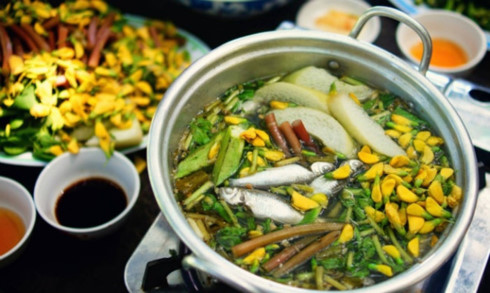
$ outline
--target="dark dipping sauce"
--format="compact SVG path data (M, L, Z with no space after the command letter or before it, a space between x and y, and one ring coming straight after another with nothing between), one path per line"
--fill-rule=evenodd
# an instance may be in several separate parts
M106 223L121 213L127 205L127 197L123 189L116 183L105 178L91 177L76 182L64 189L56 205L55 212L58 222L62 225L74 228L85 228L97 226Z

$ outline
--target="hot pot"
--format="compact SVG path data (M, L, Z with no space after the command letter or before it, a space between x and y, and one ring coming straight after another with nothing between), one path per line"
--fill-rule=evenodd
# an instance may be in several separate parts
M409 288L431 275L452 256L466 232L475 209L478 181L475 153L468 134L461 120L446 98L424 77L430 58L431 45L430 38L424 28L404 14L394 9L382 7L373 7L362 15L349 37L322 32L299 30L281 30L255 34L231 41L215 49L191 65L169 88L157 110L150 130L148 151L149 177L157 202L170 225L179 237L193 252L183 260L184 266L197 268L243 291L250 292L310 292L311 290L295 288L268 280L241 269L215 252L196 235L187 222L174 196L171 174L174 167L172 158L183 132L197 113L231 86L260 77L265 77L293 71L307 65L314 65L327 68L334 73L345 74L366 82L375 87L385 88L412 103L417 112L433 126L446 142L447 153L455 169L457 182L464 190L464 199L455 214L455 221L445 231L437 245L420 261L404 272L376 285L355 290L355 292L391 292ZM366 21L373 16L387 16L404 22L417 31L426 47L426 52L418 71L401 59L374 45L360 41L355 38Z

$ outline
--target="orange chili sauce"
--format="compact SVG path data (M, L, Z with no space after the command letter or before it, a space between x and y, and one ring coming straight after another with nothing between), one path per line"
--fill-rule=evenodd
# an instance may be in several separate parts
M465 64L468 60L467 56L463 49L457 44L453 42L446 39L438 38L433 38L432 41L433 48L431 60L430 65L442 67L454 67L459 66ZM410 49L410 54L418 60L421 60L423 51L423 46L421 42L419 42Z
M24 235L25 231L25 227L20 217L14 212L8 209L0 207L0 255L4 254L14 247L20 241Z

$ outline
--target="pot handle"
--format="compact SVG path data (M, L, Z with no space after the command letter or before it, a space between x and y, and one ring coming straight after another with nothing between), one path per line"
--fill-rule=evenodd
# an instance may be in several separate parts
M247 292L259 292L251 283L243 279L238 275L231 275L229 271L226 271L226 268L223 268L218 265L213 264L206 260L198 257L193 254L184 257L182 261L183 268L188 270L189 266L211 275L217 277L231 286L238 287L240 291Z
M353 38L357 38L360 32L368 20L373 17L380 16L391 18L405 24L416 32L420 38L422 42L423 46L423 53L418 70L422 75L425 75L429 67L431 57L432 53L432 42L429 34L425 27L411 17L407 14L397 9L388 7L375 6L367 10L361 15L349 34L349 36Z

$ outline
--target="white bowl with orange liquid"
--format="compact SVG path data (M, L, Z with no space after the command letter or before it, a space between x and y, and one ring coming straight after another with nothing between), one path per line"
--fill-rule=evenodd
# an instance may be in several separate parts
M36 215L36 211L32 196L26 188L16 181L6 177L0 177L0 267L3 267L14 261L21 253L25 247L32 232L35 224Z
M467 17L455 12L444 10L429 10L413 16L412 17L426 28L430 35L432 40L432 55L429 70L445 74L454 75L462 75L471 71L483 58L487 51L486 37L483 31L477 24ZM414 63L419 64L422 53L422 47L420 39L416 33L405 25L401 24L397 27L396 35L396 39L398 46L405 57Z

